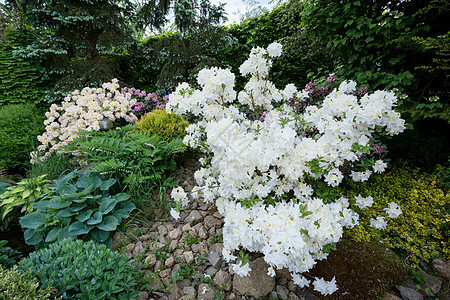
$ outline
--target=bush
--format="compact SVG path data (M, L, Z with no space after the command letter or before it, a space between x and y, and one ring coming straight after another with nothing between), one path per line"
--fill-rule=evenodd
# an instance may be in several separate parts
M135 131L147 133L151 135L156 135L160 136L164 140L170 142L171 140L184 137L186 133L185 128L190 124L180 116L174 113L168 114L165 110L161 110L157 109L141 117L141 119L136 123L137 127Z
M380 240L387 246L407 256L409 264L416 266L421 261L428 262L435 257L448 257L450 253L448 242L449 230L446 226L449 218L450 204L449 194L438 187L439 181L435 174L422 173L417 169L402 167L396 167L391 171L382 175L373 176L369 181L361 183L352 182L347 184L341 192L347 196L355 196L360 194L364 196L372 195L374 199L374 205L370 208L361 211L357 207L353 207L360 215L359 225L346 232L347 236L357 241L367 241ZM398 203L404 213L395 219L388 219L388 226L383 232L370 227L370 218L378 215L380 210L392 201Z
M74 239L78 237L87 240L92 240L112 246L112 239L111 235L135 207L133 203L128 200L131 195L124 193L110 195L108 190L116 182L115 178L103 181L98 174L88 173L84 175L72 172L57 182L52 190L41 197L33 206L37 210L26 215L20 219L21 226L26 229L24 236L27 244L34 245L39 249L46 244L69 238Z
M54 286L57 290L56 296L61 296L65 299L73 298L80 299L134 299L138 294L134 288L136 283L133 277L134 273L132 265L128 263L128 257L112 251L103 246L92 241L86 242L79 240L72 240L66 239L52 244L47 248L31 253L27 259L22 260L19 266L19 270L24 271L31 270L36 276L41 283L43 288Z
M33 272L29 271L24 273L18 271L17 266L11 269L4 269L0 268L0 300L20 300L24 299L33 300L44 300L50 298L50 293L51 287L43 290L39 289L39 285L31 274Z
M22 258L22 254L18 251L9 247L4 247L5 243L6 245L8 241L2 240L0 242L0 264L1 268L5 268L7 269L12 267Z
M0 194L0 209L2 222L0 225L0 230L6 230L11 222L18 216L14 212L14 208L20 209L20 213L29 213L33 211L33 207L32 206L37 198L42 194L48 192L51 188L49 185L52 181L45 179L45 175L37 177L21 180L17 185L8 187L4 193Z
M45 128L43 124L44 118L43 114L39 113L34 105L30 104L13 104L0 107L0 165L10 169L23 169L29 166L30 156L33 146L37 144L37 136L43 132Z

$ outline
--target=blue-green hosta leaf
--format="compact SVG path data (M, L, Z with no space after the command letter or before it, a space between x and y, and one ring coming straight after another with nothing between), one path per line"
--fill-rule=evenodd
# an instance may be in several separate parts
M128 200L130 197L130 195L126 193L121 193L117 194L113 196L116 200L120 202L123 201Z
M63 228L57 227L56 227L51 230L50 231L47 235L45 241L46 243L50 243L56 240L58 236L62 229Z
M83 197L79 198L70 200L76 203L82 203L87 202L85 201L89 198L87 197Z
M58 238L57 236L58 241L61 241L66 238L73 239L77 238L76 237L76 236L69 234L69 226L71 225L66 225L64 228L63 227L59 233Z
M137 207L131 202L127 201L127 202L122 203L122 207L121 208L128 214Z
M84 209L87 205L85 204L76 204L74 205L73 205L69 208L74 212L78 212Z
M100 184L100 189L103 191L105 191L109 189L112 185L116 183L116 180L112 178L106 181L102 182L101 186Z
M33 204L33 207L36 209L45 209L49 208L50 202L51 204L50 200L44 200L37 202Z
M68 230L69 235L73 235L76 236L86 234L94 227L88 226L80 222L76 222L72 224L71 224Z
M62 196L64 196L68 194L72 194L76 193L77 189L76 186L72 185L63 185L59 190L59 194Z
M42 226L47 220L47 214L39 212L33 212L29 214L28 214L21 218L19 222L23 228L36 229Z
M68 174L67 175L57 182L54 188L54 191L58 191L59 190L68 182L77 176L76 172L72 172Z
M64 218L69 217L75 215L75 214L70 208L66 208L62 210L60 210L57 212L55 214L56 217Z
M92 210L88 210L86 211L82 211L74 218L81 222L84 222L90 218L93 212Z
M98 228L104 231L112 231L116 230L116 229L119 224L118 220L116 217L112 216L106 216L101 223L97 224L97 228Z
M24 236L25 242L29 245L37 245L41 240L40 234L35 230L33 229L27 229L26 231L25 229Z
M76 185L77 186L80 188L86 188L91 185L93 185L92 177L91 179L89 176L90 175L83 175L77 180Z
M51 200L51 201L48 206L49 208L54 209L63 209L71 206L72 202L70 201L65 201Z
M106 241L110 235L110 232L106 231L103 231L97 228L94 228L90 233L93 238L97 241L102 242Z
M77 193L70 194L66 194L65 197L68 199L75 199L82 198L90 194L91 194L94 189L94 185L92 184L91 184L82 191Z
M102 220L102 213L100 212L95 212L93 216L91 216L89 220L86 223L89 225L94 225L99 224Z
M99 211L104 215L105 215L112 211L118 202L115 198L110 197L110 198L105 199L101 204L99 208Z

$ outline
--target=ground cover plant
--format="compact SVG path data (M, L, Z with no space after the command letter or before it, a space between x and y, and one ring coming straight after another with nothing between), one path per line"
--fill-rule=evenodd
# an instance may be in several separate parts
M63 239L29 255L29 257L21 261L19 265L19 270L25 272L29 270L37 277L43 288L55 287L55 296L62 296L63 299L69 299L73 298L82 299L134 299L138 294L135 289L136 282L133 277L134 272L133 265L128 262L128 258L101 245L93 241L85 242L78 240Z

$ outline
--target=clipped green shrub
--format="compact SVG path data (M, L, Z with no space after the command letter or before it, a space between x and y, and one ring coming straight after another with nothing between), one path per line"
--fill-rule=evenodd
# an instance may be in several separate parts
M73 239L80 238L106 244L110 248L112 244L112 234L136 206L129 201L130 195L125 193L110 195L108 189L117 182L114 178L103 181L99 174L92 173L82 174L71 172L59 181L51 191L43 195L33 206L37 210L26 215L20 219L21 226L25 229L24 236L26 243L34 246L38 249L47 244L67 238Z
M381 175L373 176L366 182L349 182L340 192L349 197L360 195L365 196L371 195L375 201L372 207L362 210L353 205L353 209L360 214L359 225L347 231L346 236L356 241L374 241L379 240L405 257L408 264L417 266L420 261L429 262L432 258L443 257L449 257L450 253L448 241L449 236L448 221L450 217L450 197L448 193L438 187L439 182L436 174L421 173L419 169L397 166L391 171ZM394 219L386 218L388 225L386 229L382 231L370 227L370 219L385 214L383 210L390 201L399 204L403 212L399 217Z
M147 133L151 135L155 135L159 136L164 140L170 142L171 140L184 137L186 133L185 128L190 124L180 116L173 113L169 114L164 110L157 109L143 116L142 116L140 120L136 122L137 128L136 126L135 132Z
M0 268L0 300L21 300L25 299L30 300L41 300L50 299L50 294L51 288L43 289L39 289L39 285L33 276L31 271L26 272L22 273L17 270L17 265L13 269L6 269Z
M134 267L128 261L128 257L125 256L106 248L105 245L98 244L92 241L86 242L79 240L66 239L52 244L48 247L32 253L25 259L20 262L18 270L25 271L31 270L36 276L44 288L51 286L55 287L57 290L56 296L61 296L65 299L87 299L91 300L102 299L133 299L137 297L138 293L135 289L136 283L133 276L135 274Z
M24 179L13 186L8 187L4 193L0 194L0 214L1 220L0 229L4 231L8 228L9 224L17 217L17 213L13 211L16 207L18 213L29 213L33 211L33 207L32 206L37 198L42 194L51 190L50 180L45 179L46 175L43 175L38 177Z
M45 116L39 112L33 104L13 104L0 107L0 165L9 169L24 169L30 165L30 153L33 149L33 146L38 143L37 136L43 132L45 127L43 123Z

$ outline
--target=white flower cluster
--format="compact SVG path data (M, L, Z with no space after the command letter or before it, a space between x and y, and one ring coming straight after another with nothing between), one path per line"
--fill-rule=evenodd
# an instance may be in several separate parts
M310 181L323 179L329 186L338 186L344 177L342 168L356 162L363 153L361 149L369 145L375 128L385 128L388 134L396 134L404 130L404 122L394 110L396 98L392 92L378 91L359 98L353 94L356 82L344 82L339 89L332 91L321 104L308 106L302 115L296 115L288 104L288 99L294 97L299 101L308 101L308 91L298 91L292 83L283 90L278 90L267 78L272 62L270 58L281 55L281 44L273 43L267 49L259 48L253 49L248 60L239 68L243 76L250 75L249 82L237 96L234 90L234 76L229 70L213 69L200 71L198 81L202 89L196 91L183 82L169 98L166 109L179 114L192 113L201 119L198 123L189 125L184 143L204 150L213 156L195 175L198 186L193 189L207 201L215 201L218 208L225 217L224 232L224 258L229 261L236 259L231 253L240 247L264 253L264 258L270 265L268 273L274 275L274 268L289 268L297 284L302 286L310 283L300 274L314 266L316 260L325 258L324 247L337 241L341 238L344 227L357 225L358 215L348 208L348 199L342 198L335 203L327 204L320 199L312 198L313 190ZM369 170L351 173L354 180L366 180L374 172L382 172L386 165L380 160ZM240 107L248 107L257 117L249 119L234 104L237 100ZM330 294L336 283L316 284ZM248 268L237 264L240 273L245 274ZM276 200L273 205L265 205L264 199ZM293 200L285 201L287 194L295 195ZM264 110L264 118L256 115Z
M80 91L76 90L67 96L60 106L52 104L49 112L46 112L47 121L45 119L46 131L42 135L38 136L38 140L42 143L38 148L38 152L46 152L40 160L45 160L50 154L78 136L77 132L81 130L94 131L100 130L99 121L106 118L113 122L117 119L122 118L131 123L137 121L136 116L131 112L136 100L132 98L130 93L121 93L117 79L113 79L111 82L103 83L102 88L91 88L87 87ZM32 163L36 162L37 153L31 152Z

